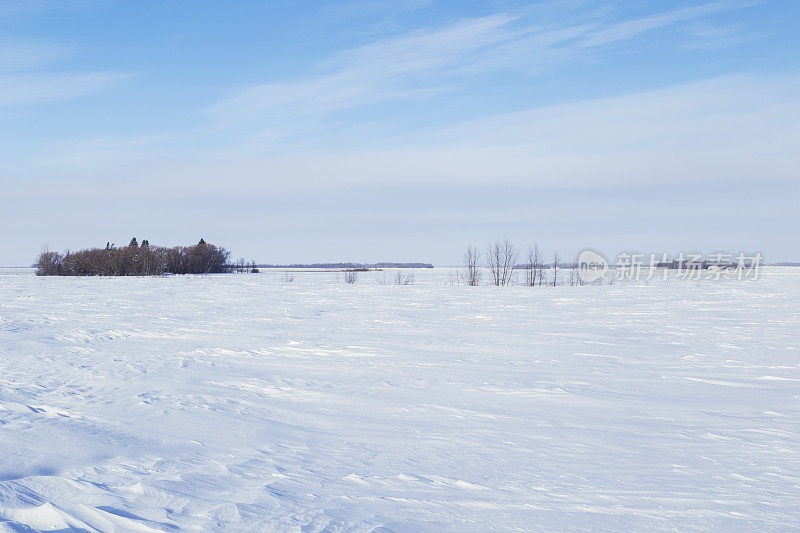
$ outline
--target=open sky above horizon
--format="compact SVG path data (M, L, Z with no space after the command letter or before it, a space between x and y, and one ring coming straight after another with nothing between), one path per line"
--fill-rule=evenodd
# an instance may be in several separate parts
M588 246L613 256L620 252L762 252L768 262L800 260L800 2L781 0L642 1L582 0L544 1L440 1L430 0L210 2L0 0L0 184L0 266L28 266L44 246L59 250L127 243L132 236L162 245L192 244L201 237L230 249L234 256L270 263L333 261L420 261L457 265L465 246L508 237L524 248L536 241L548 255L557 249L564 258Z

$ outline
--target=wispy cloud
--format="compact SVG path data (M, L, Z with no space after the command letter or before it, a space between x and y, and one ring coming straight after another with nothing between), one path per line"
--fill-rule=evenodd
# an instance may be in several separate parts
M0 73L31 69L41 67L60 59L70 56L73 52L72 48L66 46L21 39L5 39L0 41Z
M38 168L64 169L70 172L80 173L103 172L110 167L128 166L168 155L174 156L182 150L174 145L176 139L172 136L164 134L124 137L99 137L87 139L77 139L61 141L49 144L41 149L34 164Z
M718 50L741 44L758 36L752 32L748 32L746 25L741 23L721 24L712 24L699 23L693 24L686 28L687 39L679 47L688 50Z
M498 15L460 22L441 30L415 32L411 34L342 52L317 67L316 72L301 80L260 85L246 88L234 96L209 108L208 113L226 121L281 120L323 117L340 110L387 100L419 98L439 93L446 89L433 79L423 83L421 78L437 70L440 80L444 72L450 72L469 63L475 52L508 39L513 32L506 27L513 17Z
M3 0L0 4L0 21L14 20L18 18L43 12L54 13L71 13L85 11L107 3L109 0L77 0L66 2L55 0Z
M108 89L129 76L124 74L109 72L96 72L94 73L60 74L49 73L0 75L0 107L5 107L40 104L70 99L91 94Z
M797 159L794 146L800 135L800 79L796 76L768 77L737 75L626 95L523 110L467 121L426 135L416 134L389 147L378 149L318 149L272 156L214 153L177 158L165 153L131 163L142 148L146 157L149 144L95 142L81 146L71 144L66 147L72 159L39 157L42 164L54 164L61 175L76 172L85 176L87 162L100 158L95 170L101 173L118 158L119 187L135 187L113 192L128 197L158 187L166 198L184 196L190 183L193 193L213 197L258 198L278 191L333 190L352 186L455 187L498 184L535 189L576 189L679 184L684 188L702 184L724 187L737 182L754 183L762 179L787 183L797 179ZM70 189L59 194L93 194L70 183ZM145 184L140 176L149 176L153 183Z
M130 75L108 71L92 72L65 72L63 68L54 69L53 65L74 55L76 51L73 46L26 39L15 39L7 38L0 41L0 108L25 105L33 105L71 99L109 89Z
M584 14L541 26L539 19L523 12L500 14L464 20L445 26L380 40L375 43L340 52L318 65L304 77L289 81L274 82L242 88L226 99L206 109L207 113L223 123L256 123L266 138L290 137L324 125L334 114L377 103L427 99L461 89L493 72L505 70L527 75L606 53L651 31L679 26L728 10L739 9L754 2L716 1L629 20L616 20L609 10L596 11L588 20Z
M629 40L648 32L723 12L748 6L758 2L726 1L717 1L696 6L678 9L654 15L611 24L607 27L593 32L577 43L579 47L588 48L611 44Z

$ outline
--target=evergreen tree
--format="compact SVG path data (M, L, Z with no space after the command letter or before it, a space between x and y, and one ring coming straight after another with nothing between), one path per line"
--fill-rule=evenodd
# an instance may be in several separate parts
M133 237L130 242L129 245L131 247L138 247L138 242L136 238L137 237Z
M199 245L206 245L206 243L203 238L201 238L198 244Z

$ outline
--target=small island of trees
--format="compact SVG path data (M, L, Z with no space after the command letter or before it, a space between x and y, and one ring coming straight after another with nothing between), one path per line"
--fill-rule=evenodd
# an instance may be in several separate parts
M126 247L118 247L108 242L104 248L95 248L63 253L44 250L36 261L37 275L42 276L139 276L173 274L200 274L229 272L231 268L228 264L229 253L226 249L207 243L201 238L197 245L189 246L163 247L151 245L147 240L143 240L140 246L135 236Z

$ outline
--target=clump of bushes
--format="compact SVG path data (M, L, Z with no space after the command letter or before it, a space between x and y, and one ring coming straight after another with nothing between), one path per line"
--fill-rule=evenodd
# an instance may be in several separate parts
M142 276L147 275L221 273L231 270L228 264L229 252L223 248L207 243L202 239L195 246L180 246L169 248L150 245L145 239L140 246L134 237L127 247L118 247L107 243L105 248L96 248L64 253L45 251L39 256L37 263L37 275L44 276L60 275L65 276Z

